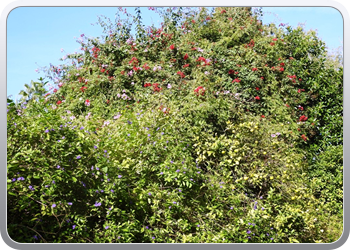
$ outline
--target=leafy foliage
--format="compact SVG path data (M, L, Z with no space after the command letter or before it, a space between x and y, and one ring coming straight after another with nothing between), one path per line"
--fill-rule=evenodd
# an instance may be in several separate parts
M323 43L314 33L288 27L262 24L258 12L253 13L252 8L216 8L210 14L206 9L174 8L150 8L161 15L163 22L160 28L143 26L141 8L137 8L135 17L121 8L115 22L99 19L106 35L99 39L81 37L81 53L68 55L73 64L51 68L48 77L60 79L57 88L37 99L23 101L17 106L8 98L8 151L8 229L10 237L19 242L316 242L332 242L340 237L342 229L342 67L332 67ZM123 13L128 17L124 20L120 17Z

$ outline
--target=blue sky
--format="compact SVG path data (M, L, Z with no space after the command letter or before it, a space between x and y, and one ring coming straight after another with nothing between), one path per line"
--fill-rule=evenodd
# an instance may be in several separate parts
M102 28L98 25L90 25L97 22L99 15L107 16L113 20L117 11L117 7L19 7L10 12L7 21L7 95L13 95L13 99L19 98L18 94L23 87L25 83L29 84L31 80L35 81L40 77L44 75L35 71L39 67L49 66L50 64L57 65L64 63L58 60L68 53L73 53L80 50L80 46L76 41L82 33L89 37L99 37L102 33ZM319 36L326 44L330 49L334 49L342 45L343 35L343 20L340 12L333 8L329 7L267 7L262 9L265 13L263 20L264 24L272 22L278 23L287 23L293 27L297 27L299 23L305 23L305 30L317 30ZM152 16L151 12L147 11L143 15L145 25L158 24L157 16ZM63 53L60 49L64 49Z

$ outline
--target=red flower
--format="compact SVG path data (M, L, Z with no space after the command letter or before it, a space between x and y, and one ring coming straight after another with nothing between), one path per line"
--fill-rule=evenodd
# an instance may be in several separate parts
M276 44L272 42L271 41L270 45L273 46Z
M132 57L132 58L129 62L129 64L133 64L134 66L137 65L139 64L137 63L139 63L137 58L136 57Z
M185 64L184 66L183 64L183 68L185 68L189 66L189 64Z
M287 104L286 105L287 107L291 107Z
M105 71L105 69L101 69L101 73L104 73Z
M232 83L235 82L240 82L241 80L237 78L233 80Z
M307 141L307 137L303 134L301 137L304 141Z
M206 59L204 57L200 57L195 61L201 61L206 62Z
M301 77L300 79L299 77L299 81L302 81Z
M85 102L86 107L87 106L90 106L90 101L87 99Z
M159 83L154 83L153 86L153 90L156 92L158 92L163 89L161 88L159 88Z
M302 89L298 89L298 93L302 93L301 92L306 90Z
M305 121L309 118L303 115L299 118L299 121Z
M58 100L56 104L59 105L63 102L59 100L59 102Z
M195 20L192 20L192 23L195 23Z
M259 91L260 90L259 87L255 87L257 88L255 89Z
M147 70L151 68L145 63L143 66L144 69Z
M263 80L264 80L264 77L259 77Z
M173 44L169 47L172 51L175 47L174 44Z
M55 89L52 91L56 93L57 91L57 89Z
M187 52L184 57L184 60L187 60L189 56L188 56Z
M255 97L256 100L260 100L260 97L258 96Z
M252 68L252 71L257 71L259 69L255 68Z
M221 13L221 14L226 13L226 10L222 10Z
M194 90L194 91L197 96L200 94L203 96L205 93L205 88L201 86L200 86L198 87Z
M146 83L145 82L144 87L148 87L153 85L150 83Z
M230 69L228 72L228 74L234 74L236 72L234 70Z
M84 86L79 89L83 92L88 88Z
M261 118L265 118L265 116L263 115L261 115Z
M280 71L283 72L284 70L283 66L282 68L281 66Z
M271 40L276 41L279 39L275 38Z
M227 19L229 20L233 20L233 18L231 17L229 18Z
M185 76L185 74L183 72L179 71L176 73L182 77L180 78L184 78Z
M283 66L281 67L285 66L285 63L281 62L283 63L280 63L280 66Z
M121 74L124 75L125 73L125 71L121 71Z

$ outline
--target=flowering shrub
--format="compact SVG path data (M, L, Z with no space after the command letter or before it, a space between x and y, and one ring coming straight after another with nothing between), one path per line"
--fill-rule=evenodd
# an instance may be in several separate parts
M211 14L205 8L148 8L161 15L164 21L160 27L142 28L140 7L134 16L120 7L115 23L101 19L100 23L107 33L104 39L99 40L82 36L81 47L83 52L66 56L73 62L60 68L52 67L47 73L48 79L58 78L58 86L36 98L29 98L18 105L8 98L7 127L7 146L8 233L15 241L22 242L223 242L331 242L337 240L342 232L342 68L326 57L325 45L312 31L306 33L300 28L265 26L259 20L259 15L250 8L217 7ZM136 24L134 37L131 32L132 24ZM121 15L129 17L122 20Z

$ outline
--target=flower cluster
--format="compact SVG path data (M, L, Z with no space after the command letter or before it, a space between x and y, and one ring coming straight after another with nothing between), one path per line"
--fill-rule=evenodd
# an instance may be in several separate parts
M100 53L100 49L96 47L93 47L92 50L94 59L95 58L99 57L98 56L99 51Z
M185 78L185 74L183 72L179 71L178 70L177 74L180 75L181 78Z
M200 95L204 96L206 88L205 90L205 87L200 86L198 87L194 90L194 91L197 96Z
M299 121L303 122L307 120L309 118L304 115L302 115L299 119Z

